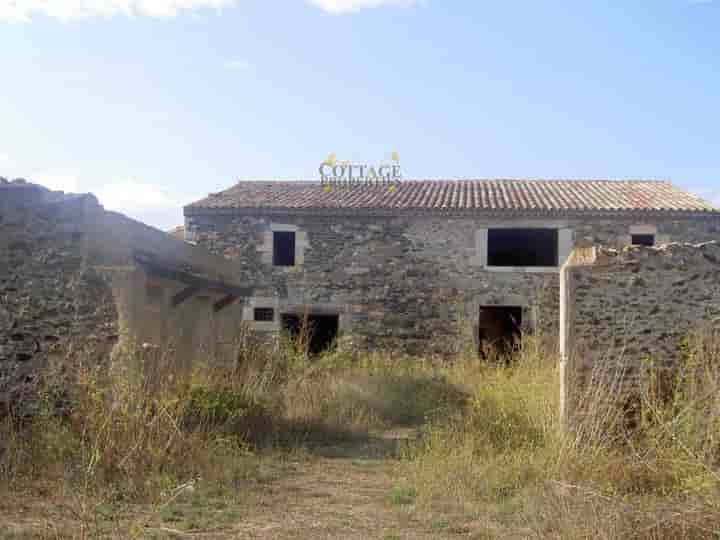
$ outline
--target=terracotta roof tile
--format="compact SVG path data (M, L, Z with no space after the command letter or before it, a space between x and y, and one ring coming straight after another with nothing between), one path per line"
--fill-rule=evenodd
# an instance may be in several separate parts
M532 180L498 179L494 180L406 180L392 188L386 185L376 186L334 187L328 191L318 182L296 181L242 181L227 190L213 194L186 207L186 212L213 209L264 209L320 211L326 210L377 211L460 211L481 212L485 211L540 212L663 212L720 213L711 204L664 181L626 180Z

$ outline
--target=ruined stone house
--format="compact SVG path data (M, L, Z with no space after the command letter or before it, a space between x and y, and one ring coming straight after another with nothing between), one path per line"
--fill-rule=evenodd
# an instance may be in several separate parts
M285 328L295 332L306 313L315 329L313 351L321 350L334 340L352 350L398 349L413 353L444 355L485 344L504 343L520 331L541 330L561 338L563 395L567 394L568 374L585 370L611 356L626 356L636 365L653 354L670 365L678 360L678 343L692 329L720 316L720 211L665 182L555 181L409 181L393 186L326 187L308 182L245 182L185 207L186 225L168 234L103 208L94 196L58 193L20 179L10 182L0 178L0 417L9 410L23 415L31 409L42 372L55 359L117 365L122 369L126 346L145 345L170 357L177 372L207 362L234 361L248 327L271 338Z
M63 194L20 179L10 182L0 177L0 421L7 412L20 415L30 414L36 402L36 393L42 375L50 364L83 363L91 367L108 366L112 358L118 359L118 369L125 369L123 349L147 344L152 351L168 354L178 370L188 368L195 362L231 358L242 315L242 304L237 300L253 292L235 281L235 264L120 214L105 211L94 196L87 194Z
M575 248L652 246L674 242L699 243L720 239L720 210L665 181L468 180L450 181L433 180L384 185L324 186L317 182L244 181L185 207L185 239L235 262L238 282L254 284L253 296L245 299L241 317L259 332L276 334L284 328L296 332L301 318L307 316L316 332L312 347L318 351L334 340L353 349L399 348L411 353L452 353L460 349L508 342L517 332L541 329L556 335L560 318L560 271Z

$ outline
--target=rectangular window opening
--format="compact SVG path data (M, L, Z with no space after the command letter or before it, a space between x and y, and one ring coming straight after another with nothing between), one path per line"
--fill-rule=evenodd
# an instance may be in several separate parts
M655 245L655 236L651 234L634 234L631 241L632 245L639 246L648 246L650 247Z
M254 321L261 322L270 322L274 321L274 308L254 308Z
M291 231L273 231L273 264L276 266L295 266L295 232Z
M537 228L533 229L488 229L488 255L487 262L488 266L503 267L554 267L558 266L559 257L558 252L558 229L542 229Z

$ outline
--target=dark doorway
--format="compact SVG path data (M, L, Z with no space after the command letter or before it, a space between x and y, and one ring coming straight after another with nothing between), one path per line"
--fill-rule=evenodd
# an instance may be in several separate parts
M331 347L337 337L339 326L339 319L338 315L329 315L309 314L306 319L303 315L293 314L282 314L282 327L293 339L297 339L300 335L302 330L304 320L307 321L308 351L309 355L317 355L325 351Z
M478 329L478 343L480 356L484 358L494 354L500 357L507 357L517 350L522 333L522 307L512 306L481 306L480 311Z

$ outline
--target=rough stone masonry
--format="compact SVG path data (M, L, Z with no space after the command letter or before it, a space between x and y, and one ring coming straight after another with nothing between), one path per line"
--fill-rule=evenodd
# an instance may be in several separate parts
M20 416L31 415L37 402L37 391L45 368L55 360L80 361L109 368L111 357L124 361L132 356L119 354L125 349L144 344L163 351L172 351L171 358L178 370L189 369L194 362L221 361L232 355L233 340L239 335L242 309L241 295L250 295L253 289L236 287L233 267L225 260L116 213L106 212L92 195L70 195L52 191L20 179L10 182L0 179L0 419L8 413Z
M672 372L683 359L682 343L692 331L720 325L720 243L715 241L701 244L672 243L658 247L633 246L618 250L597 247L577 250L562 270L561 291L562 406L564 414L571 415L573 407L574 384L594 370L605 365L612 369L622 368L630 386L642 376L644 367L650 363L661 370Z
M325 326L323 336L355 351L389 348L420 354L448 355L524 330L557 336L562 306L565 350L586 349L579 366L599 361L596 347L616 344L619 325L634 338L624 343L624 354L640 359L653 350L672 363L678 338L700 320L718 316L717 246L706 242L720 239L720 212L701 200L663 182L458 181L404 182L398 186L363 186L342 191L328 191L317 183L247 182L186 207L185 241L104 209L92 195L61 194L24 181L0 181L0 414L11 409L25 415L45 365L70 351L92 349L98 362L128 345L145 344L172 353L177 369L189 370L195 363L231 359L244 325L270 337L291 329L299 314L308 313Z
M81 224L87 201L86 196L70 196L38 188L23 181L0 184L0 418L11 410L18 415L28 415L33 406L40 375L54 354L63 355L71 344L91 351L100 359L106 357L118 339L117 316L110 286L96 270L86 264L83 253L84 233Z
M361 186L331 190L313 182L244 182L185 207L187 239L235 262L241 280L256 284L256 295L248 299L243 317L259 332L278 333L294 313L325 314L338 318L337 341L353 350L398 348L411 353L451 355L462 349L475 348L484 337L504 332L511 326L493 316L513 317L525 331L543 331L546 335L557 336L559 316L559 270L574 249L598 245L619 249L634 243L705 242L720 238L720 211L665 182L479 180L475 181L407 181L395 187ZM292 265L275 259L288 236L292 238ZM258 308L263 317L254 319Z

